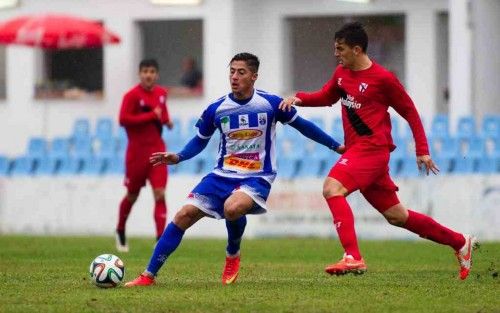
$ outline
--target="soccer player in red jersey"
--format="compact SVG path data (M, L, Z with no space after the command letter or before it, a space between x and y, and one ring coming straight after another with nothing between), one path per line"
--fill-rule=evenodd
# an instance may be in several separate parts
M156 239L160 237L165 227L167 210L165 199L165 190L167 179L167 165L153 167L149 161L149 156L155 151L167 151L161 136L164 124L170 129L174 127L170 119L166 104L167 90L157 85L157 81L159 77L159 67L157 61L153 59L145 59L140 62L139 69L139 75L140 83L127 92L123 99L118 122L126 129L128 140L125 163L125 184L127 191L125 196L120 203L118 223L116 229L116 246L118 251L128 252L128 246L125 233L125 226L132 207L137 199L141 189L148 179L152 187L155 201L154 216L156 227Z
M299 92L295 96L284 99L280 105L281 110L289 110L292 105L313 107L318 106L331 106L340 99L342 107L342 114L346 151L332 168L324 182L323 193L330 209L339 238L345 252L344 257L337 263L327 266L325 270L328 274L364 273L367 268L359 250L355 231L353 214L345 197L358 189L368 202L383 215L390 224L404 228L432 241L452 247L460 264L460 278L465 279L470 271L472 250L476 246L476 239L472 236L458 233L443 226L430 217L406 208L399 200L396 193L398 188L391 179L388 166L390 153L396 148L392 141L390 116L387 108L392 107L408 122L413 134L416 145L416 160L418 168L426 171L427 175L431 172L436 174L440 171L429 155L427 139L418 113L414 104L395 75L370 59L367 54L368 37L361 23L354 22L345 25L335 33L335 55L339 63L331 78L320 90L311 93Z

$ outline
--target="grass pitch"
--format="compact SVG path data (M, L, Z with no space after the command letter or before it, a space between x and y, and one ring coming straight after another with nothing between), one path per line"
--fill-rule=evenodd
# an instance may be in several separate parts
M500 312L500 281L498 277L500 262L500 243L484 243L474 256L473 270L466 281L457 280L458 266L451 249L425 241L365 241L360 243L368 268L366 275L337 277L324 274L323 267L342 256L338 240L316 239L272 239L244 240L242 247L242 263L237 285L221 286L220 277L225 255L225 241L185 239L161 270L155 286L147 288L128 288L99 289L89 282L88 268L94 257L103 253L112 253L121 257L125 264L125 281L133 279L145 268L152 251L153 241L145 239L131 239L131 252L127 254L115 253L113 239L100 237L38 237L0 236L0 312L274 312Z

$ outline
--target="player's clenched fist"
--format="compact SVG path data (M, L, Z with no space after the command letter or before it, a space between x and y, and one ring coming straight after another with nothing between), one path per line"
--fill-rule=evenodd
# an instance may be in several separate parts
M162 164L172 165L173 164L177 164L179 161L179 157L178 155L174 153L162 152L154 152L150 157L150 163L154 166Z

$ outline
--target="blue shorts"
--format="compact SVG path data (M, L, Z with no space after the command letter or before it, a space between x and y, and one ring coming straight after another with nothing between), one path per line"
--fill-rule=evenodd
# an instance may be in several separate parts
M205 213L217 219L224 219L224 203L231 194L236 191L244 192L254 200L254 205L248 214L262 214L266 212L266 201L270 192L271 184L262 178L258 177L240 178L233 178L225 177L210 173L204 177L196 187L189 194L185 204L190 204L195 206Z

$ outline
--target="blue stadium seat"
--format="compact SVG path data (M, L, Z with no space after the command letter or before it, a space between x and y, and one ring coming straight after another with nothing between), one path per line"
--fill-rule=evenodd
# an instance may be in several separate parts
M89 120L84 118L80 118L75 121L73 128L72 136L71 136L73 140L78 139L76 138L90 137L90 125Z
M494 139L500 138L500 116L496 115L486 115L483 117L482 124L482 128L481 126L482 133L481 135L487 138L496 138Z
M401 167L401 168L399 172L399 176L402 177L407 178L418 177L419 175L423 175L419 172L416 162L416 160L415 156L411 157L407 156L402 160Z
M480 137L474 137L467 139L463 139L459 141L459 150L457 154L454 159L454 165L453 172L457 174L466 174L475 172L477 169L479 161L485 153L485 142L484 138Z
M181 150L184 146L191 138L185 138L182 128L182 123L178 118L173 120L174 125L173 129L169 130L165 125L162 133L162 137L166 144L168 151L177 152Z
M116 159L111 160L104 168L103 173L106 174L119 175L123 175L125 172L125 157L123 153L122 155L118 155Z
M333 137L337 140L343 141L344 135L343 125L341 117L337 117L333 120L332 125L332 129L331 133Z
M449 120L447 115L441 114L437 114L433 119L432 121L430 137L437 138L448 138L450 137L449 128Z
M35 168L33 174L36 175L50 176L55 174L57 169L58 162L55 158L45 157L40 160Z
M100 140L106 140L113 137L113 121L111 118L103 117L97 120L95 132L95 138L99 139Z
M69 156L60 160L60 165L57 170L56 174L61 175L74 175L80 173L81 163L80 159L77 159Z
M454 164L453 162L455 158L459 153L459 147L458 142L455 138L445 137L432 137L430 140L430 145L431 155L434 161L440 169L441 173L448 173L452 171Z
M459 139L467 139L471 138L476 137L476 124L474 118L470 116L466 116L468 117L463 117L459 119L457 127L456 136Z
M477 171L480 173L487 174L497 173L500 172L500 137L496 138L485 138L485 145L484 149L485 153L484 152L478 162L478 167Z
M5 156L1 156L0 154L0 177L4 177L8 175L9 171L10 163L9 159Z
M391 117L391 126L392 126L391 130L391 134L394 139L403 137L402 136L400 126L400 122L398 117L392 116Z
M48 156L53 159L57 160L61 160L66 158L69 156L70 144L69 139L65 138L58 137L58 138L53 139L52 144L51 142L49 153L48 151Z
M47 155L47 143L46 139L39 137L34 137L29 139L27 150L27 156L30 157L35 160L41 160L41 159L46 157Z
M103 138L94 141L95 150L94 155L97 159L106 161L111 160L117 156L118 152L117 146L118 144L116 139L112 137L108 137L110 138Z
M80 160L87 159L93 155L93 152L92 141L90 137L79 137L74 140L73 147L73 154L75 159Z
M107 162L103 159L97 158L96 157L88 156L82 160L81 168L81 172L79 173L86 175L101 175L104 171L104 167L106 163Z
M21 176L32 175L33 167L34 164L32 159L30 157L22 156L21 157L15 158L13 162L12 168L10 172L11 176Z
M400 172L402 163L404 158L408 155L407 150L407 140L409 139L405 139L401 137L394 137L393 139L396 146L396 149L391 153L389 162L389 166L391 175L398 176Z

